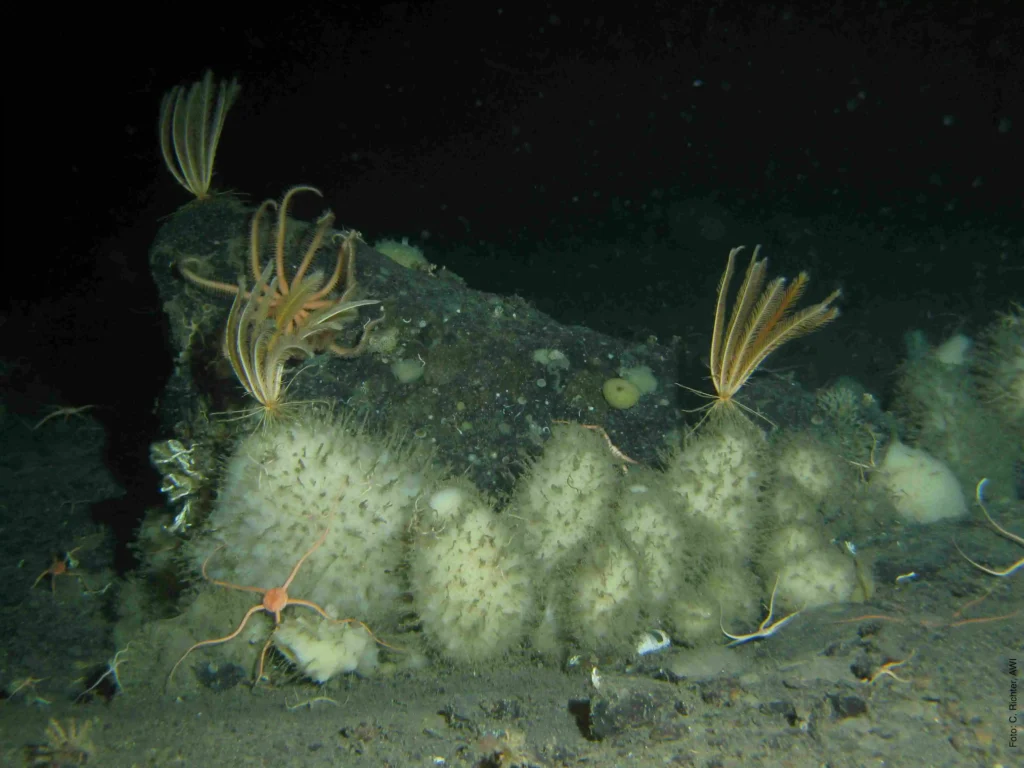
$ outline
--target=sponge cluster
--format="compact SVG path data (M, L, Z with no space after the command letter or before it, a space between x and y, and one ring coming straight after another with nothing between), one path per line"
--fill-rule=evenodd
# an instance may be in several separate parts
M601 433L576 425L554 427L544 451L520 479L505 516L519 523L532 564L538 617L526 626L528 645L537 652L555 657L580 650L622 654L633 651L647 628L664 627L678 641L694 644L720 639L722 622L734 627L757 626L763 601L779 583L779 604L797 608L852 598L859 584L852 558L829 543L818 507L850 474L822 445L797 440L772 454L760 430L739 424L720 424L667 457L665 472L641 469L623 475ZM767 488L772 480L791 490L786 515L776 514ZM798 549L785 546L799 540Z
M290 596L315 602L336 619L356 618L377 633L389 633L414 610L425 642L439 656L461 663L482 664L524 645L552 659L576 652L628 653L647 629L663 627L680 643L719 641L722 623L737 632L758 624L762 603L778 582L781 601L793 607L851 598L856 580L850 558L830 545L816 507L837 484L842 465L819 446L804 442L772 455L761 432L752 427L717 427L672 454L662 472L640 468L625 474L601 432L578 425L556 425L541 455L526 468L504 510L466 481L445 479L417 452L331 419L307 418L243 439L228 464L223 488L206 535L193 544L192 559L197 571L205 560L211 578L265 588L283 585L295 563L327 529L325 541L306 559L289 589ZM308 676L321 682L340 672L373 670L377 649L363 628L287 611L274 643ZM397 644L406 648L416 641L406 634Z

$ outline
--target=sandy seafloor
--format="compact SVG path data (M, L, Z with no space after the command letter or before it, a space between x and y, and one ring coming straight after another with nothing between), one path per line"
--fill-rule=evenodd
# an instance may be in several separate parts
M253 690L244 681L220 691L191 687L180 697L163 690L163 679L129 648L117 657L118 687L109 676L87 695L80 695L115 659L113 633L120 582L112 566L116 557L105 526L94 521L123 493L103 467L104 434L99 422L85 414L34 428L32 422L13 415L3 421L2 483L8 521L0 534L4 590L0 626L4 638L0 660L0 760L5 765L170 766L659 766L1019 766L1021 745L1011 749L1011 659L1021 662L1024 602L1019 575L998 579L974 569L957 554L952 541L985 563L1008 564L1020 557L1019 547L994 535L979 515L953 525L908 527L875 552L876 593L870 603L804 611L774 636L736 648L716 647L698 652L678 647L633 659L586 659L564 669L521 659L477 671L436 666L369 679L345 678L320 689L277 672L270 683ZM58 554L74 547L79 579L61 576L50 591L49 576L31 585ZM53 749L49 741L61 741L51 722L83 748ZM916 571L917 579L897 585L895 575Z

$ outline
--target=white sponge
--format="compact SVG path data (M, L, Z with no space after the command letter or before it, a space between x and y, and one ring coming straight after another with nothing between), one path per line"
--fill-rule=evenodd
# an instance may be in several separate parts
M639 604L637 597L640 590L638 563L632 553L621 542L612 540L606 543L596 543L579 569L574 575L570 587L570 610L573 634L582 647L589 650L623 651L638 630Z
M777 461L779 474L784 478L789 478L815 502L821 502L831 493L840 487L842 480L842 474L838 458L819 443L806 435L799 435L784 447Z
M526 530L527 547L537 560L542 569L549 571L559 564L580 558L584 542L590 539L611 508L616 494L618 477L611 452L599 433L574 424L555 426L541 456L537 458L517 484L513 505L517 516L530 522Z
M474 488L452 485L438 491L429 499L430 510L420 522L419 536L413 543L410 578L416 609L422 621L426 639L452 661L478 663L499 655L521 641L532 613L534 601L528 558L513 546L514 536L506 522Z
M209 556L209 576L241 585L270 588L283 585L296 561L329 529L325 542L305 562L288 590L290 596L315 602L336 618L355 618L372 625L395 621L400 611L402 540L416 501L431 479L425 462L393 442L379 440L328 418L281 424L242 440L229 460L223 489L209 520L209 535L195 543L195 569Z
M640 554L641 591L647 611L658 610L675 597L684 580L691 578L701 558L699 538L690 538L677 503L664 488L660 475L651 471L638 470L629 478L635 481L624 484L618 503L619 524L632 550Z
M784 565L778 577L777 603L787 610L801 610L805 608L833 603L850 602L858 585L856 569L853 559L835 550L822 549L811 552ZM774 618L781 618L778 613Z
M667 482L694 514L703 517L718 531L722 547L732 560L739 562L745 559L754 548L756 535L763 513L759 495L763 442L763 436L753 428L726 424L717 431L707 432L670 457L666 472Z
M337 674L355 672L364 675L371 673L377 667L377 644L368 631L359 624L329 622L321 618L310 618L303 615L288 616L274 632L273 643L303 674L318 684L323 684Z
M722 538L705 518L686 511L681 501L666 484L663 474L641 468L631 472L621 490L615 517L629 547L639 560L640 586L638 597L645 613L656 616L677 597L680 590L690 589L704 578L721 553Z
M946 464L922 450L908 447L895 440L890 446L879 471L872 479L884 486L901 517L912 522L929 523L942 519L964 517L968 511L965 497L957 478Z

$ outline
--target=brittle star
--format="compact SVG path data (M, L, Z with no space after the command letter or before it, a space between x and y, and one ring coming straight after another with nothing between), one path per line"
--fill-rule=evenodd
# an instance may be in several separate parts
M81 693L75 700L77 702L89 693L97 688L104 679L110 677L114 688L113 693L124 691L118 675L118 667L125 662L121 658L122 655L127 653L130 647L130 642L122 650L116 651L114 657L107 662L107 670L88 688Z
M767 617L762 621L757 630L749 634L743 635L733 635L726 631L720 616L720 624L723 634L732 640L726 647L734 647L752 641L766 638L772 636L787 624L802 611L798 610L772 623L772 619L774 611L774 602L780 579L781 573L777 577L771 596Z
M94 404L76 407L64 406L54 406L49 414L35 424L31 429L36 430L52 419L63 416L66 424L71 416L81 416L85 411L98 407Z
M191 646L174 665L167 678L168 685L177 668L192 651L202 647L228 642L236 637L242 632L250 618L255 614L262 611L272 615L275 628L281 624L281 611L290 606L302 606L315 611L325 619L333 623L354 623L360 626L377 642L382 644L365 624L355 619L347 619L337 620L328 615L322 607L308 600L289 598L287 591L302 565L324 542L330 529L326 527L318 540L295 564L282 587L267 588L239 585L210 578L206 571L208 561L221 547L209 555L203 563L202 572L204 579L216 585L231 589L258 593L263 596L261 602L248 610L235 630L227 636L198 642ZM267 640L260 654L257 675L252 685L258 684L263 678L265 656L273 640L273 634Z
M900 661L891 660L884 663L880 666L870 678L866 677L860 679L867 685L873 684L879 678L883 676L888 676L902 683L908 683L910 681L900 677L891 670L898 668L907 663L914 657L916 650L905 659Z
M988 478L981 478L976 487L976 502L990 524L999 535L1024 547L1024 537L1010 532L995 522L988 511L984 502L984 487L988 482ZM954 545L963 558L979 570L998 577L1007 577L1024 567L1024 557L1003 569L998 570L987 567L969 558L959 547L955 540L953 540Z
M57 577L62 576L74 577L79 579L88 593L92 592L82 575L76 571L78 563L73 554L83 547L80 546L65 552L63 558L54 557L53 561L49 567L37 576L30 589L34 589L42 579L49 576L51 580L51 593L55 595L55 586Z
M603 427L599 425L578 423L565 420L552 420L554 424L571 425L575 423L580 427L594 431L601 435L608 446L611 452L615 457L624 462L630 464L638 464L638 461L628 456L615 445L606 431Z

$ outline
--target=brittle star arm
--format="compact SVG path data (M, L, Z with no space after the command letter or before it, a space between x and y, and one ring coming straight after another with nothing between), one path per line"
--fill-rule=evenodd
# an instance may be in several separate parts
M250 608L236 628L232 633L224 637L206 640L198 642L189 648L175 664L168 675L167 684L169 684L174 673L180 665L193 651L206 646L214 645L230 641L236 637L242 632L250 618L256 613L265 610L265 606L261 603Z

